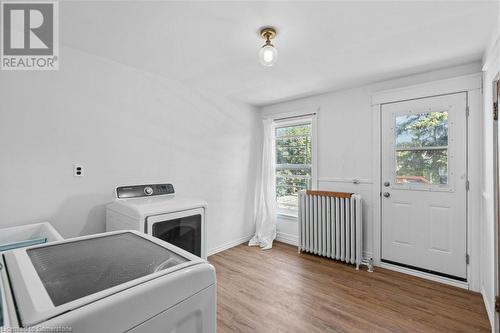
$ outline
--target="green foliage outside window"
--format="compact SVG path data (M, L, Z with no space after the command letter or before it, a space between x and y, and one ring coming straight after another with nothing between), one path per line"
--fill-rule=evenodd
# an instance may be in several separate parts
M311 181L311 168L312 158L311 135L311 124L296 125L276 128L275 136L276 154L276 191L278 208L297 210L297 197L298 191L309 188Z
M396 141L396 183L404 183L441 184L447 184L448 180L448 112L429 112L419 114L402 116L396 117L395 137Z

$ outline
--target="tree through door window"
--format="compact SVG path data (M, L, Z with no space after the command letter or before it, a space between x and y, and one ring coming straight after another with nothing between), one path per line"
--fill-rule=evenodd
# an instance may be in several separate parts
M448 112L430 112L401 116L397 116L395 120L395 144L396 176L395 183L402 184L443 185L448 184Z

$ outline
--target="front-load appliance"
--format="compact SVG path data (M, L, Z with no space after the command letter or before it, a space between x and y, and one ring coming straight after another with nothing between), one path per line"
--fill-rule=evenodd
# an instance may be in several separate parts
M170 243L204 259L207 259L206 230L206 223L207 203L203 200L176 196L173 184L150 184L146 185L123 186L116 189L116 200L106 206L106 231L131 229L141 231Z
M4 252L2 256L2 281L8 286L2 295L8 304L15 304L19 327L27 328L31 331L41 331L48 328L58 332L70 331L75 333L98 332L142 332L146 333L165 332L216 332L216 292L214 267L204 260L157 238L135 231L117 231L75 238Z

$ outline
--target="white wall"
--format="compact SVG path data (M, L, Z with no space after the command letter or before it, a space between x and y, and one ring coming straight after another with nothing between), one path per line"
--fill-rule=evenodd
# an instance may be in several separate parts
M52 72L1 72L0 77L0 227L10 226L48 220L66 237L101 232L105 230L105 204L113 199L113 190L118 185L154 182L172 182L179 195L205 198L209 204L208 245L209 251L252 234L254 230L252 214L255 172L259 163L255 156L259 156L260 138L259 116L253 108L203 94L175 82L146 73L127 66L69 48L62 47L60 57L60 70ZM72 176L74 162L83 164L85 175L82 179Z
M494 207L494 165L493 156L494 152L493 139L493 130L494 122L492 116L493 109L492 105L493 101L493 82L500 71L500 32L494 38L489 49L485 54L483 62L483 99L484 111L482 119L483 146L482 157L482 172L481 229L481 289L492 327L495 332L498 327L498 322L495 318L494 301L498 292L497 287L497 264L495 238L497 232L495 224Z
M318 118L318 187L321 189L361 193L364 201L363 211L365 255L371 256L373 252L373 213L372 208L374 201L378 199L373 197L373 162L372 140L373 118L371 104L371 93L382 90L406 86L480 72L482 65L478 62L459 66L368 85L352 89L344 90L265 107L261 109L262 116L274 113L280 113L301 110L309 111L320 107ZM279 218L278 223L278 239L287 240L297 240L297 220ZM352 184L352 178L360 179L360 184Z

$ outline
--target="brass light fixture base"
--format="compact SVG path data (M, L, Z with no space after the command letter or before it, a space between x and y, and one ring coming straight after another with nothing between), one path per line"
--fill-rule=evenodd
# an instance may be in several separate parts
M260 34L263 39L269 40L275 38L275 37L277 33L275 29L275 28L270 27L266 27L261 29Z

